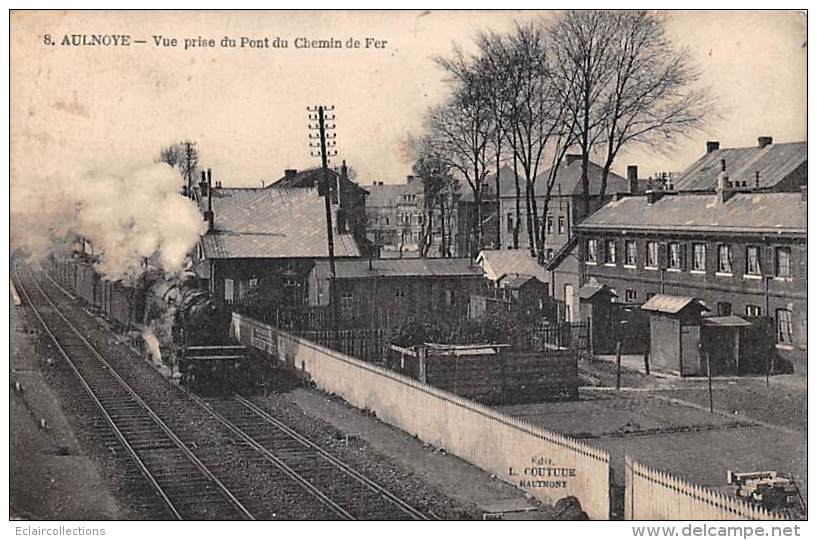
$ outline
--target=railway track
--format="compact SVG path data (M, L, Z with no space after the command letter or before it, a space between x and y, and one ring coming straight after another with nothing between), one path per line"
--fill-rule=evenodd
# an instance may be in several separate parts
M113 454L124 451L144 482L136 486L138 500L147 510L172 519L253 519L252 515L117 372L108 363L78 329L59 309L31 275L25 282L15 269L17 289L108 426L110 436L103 439L104 444Z
M194 445L196 453L183 441L115 370L62 312L32 275L26 284L20 280L19 272L15 272L17 284L25 299L105 420L113 436L105 440L105 445L126 451L143 482L140 499L148 499L146 492L151 491L162 504L163 515L178 519L250 519L270 516L263 500L253 500L251 490L230 490L216 475L218 457L201 453L211 451ZM296 505L307 494L318 507L312 516L321 519L429 519L426 515L370 479L359 473L293 429L241 396L222 400L204 400L176 384L172 387L184 394L192 409L199 409L229 433L241 458L274 469L274 480Z
M251 444L260 446L261 450L290 474L299 478L315 496L337 510L339 515L347 519L366 519L374 516L378 519L407 520L428 520L427 516L380 485L360 473L246 398L238 395L228 400L203 400L196 396L192 398L206 408L226 426ZM344 501L337 505L330 501Z

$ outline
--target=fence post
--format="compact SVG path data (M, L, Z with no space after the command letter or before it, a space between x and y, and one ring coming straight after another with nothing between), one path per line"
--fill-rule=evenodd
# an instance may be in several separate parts
M620 390L621 384L621 341L617 341L616 344L616 390Z
M645 352L643 357L645 373L646 375L650 375L650 373L649 352Z
M710 356L709 352L705 353L707 369L708 386L710 413L714 413L713 398L712 382L712 378L710 362Z

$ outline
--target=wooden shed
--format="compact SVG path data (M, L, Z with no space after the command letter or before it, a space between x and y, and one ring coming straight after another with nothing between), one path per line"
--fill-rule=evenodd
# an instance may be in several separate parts
M658 370L684 375L706 375L705 360L700 353L702 313L708 309L700 299L691 297L656 294L640 307L648 312L650 321L650 349L651 365Z

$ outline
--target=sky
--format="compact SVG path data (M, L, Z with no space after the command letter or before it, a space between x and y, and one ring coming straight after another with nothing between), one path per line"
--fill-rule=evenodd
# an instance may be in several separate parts
M432 57L449 54L455 42L468 50L479 29L507 30L517 20L552 17L554 12L470 11L341 12L141 12L15 12L11 20L12 207L16 192L39 180L66 181L90 171L141 169L157 159L161 147L186 139L196 140L202 161L225 186L252 186L281 177L285 168L300 169L320 164L309 152L307 106L322 104L335 106L338 157L357 170L360 182L401 183L412 169L400 146L408 133L420 133L424 110L444 100L449 88ZM704 152L705 140L720 140L722 148L755 145L759 135L771 135L776 142L806 140L806 16L795 12L749 12L675 11L667 13L668 32L676 46L688 48L718 106L718 114L704 130L679 139L672 151L663 154L646 147L625 148L613 166L621 174L633 163L639 166L642 177L661 171L681 171ZM121 47L45 45L45 33L58 42L67 34L125 34L147 43ZM289 41L289 48L183 48L183 39L213 38L218 46L223 37L256 39L280 37ZM360 39L361 48L295 49L294 39ZM179 39L177 47L155 47L154 35ZM366 38L388 41L382 48L365 47Z

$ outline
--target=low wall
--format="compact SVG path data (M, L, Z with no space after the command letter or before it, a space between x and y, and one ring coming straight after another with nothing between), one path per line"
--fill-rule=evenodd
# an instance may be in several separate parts
M355 407L373 412L383 421L462 458L528 492L538 499L550 503L566 496L576 496L590 519L608 519L610 510L609 479L609 457L606 452L502 414L479 404L286 333L238 314L233 314L232 333L241 344L268 352L280 364L301 372L324 391L338 395Z
M734 497L716 492L679 479L671 475L641 464L625 455L625 520L781 520L785 517L748 504Z

